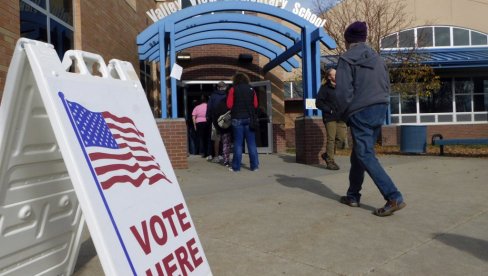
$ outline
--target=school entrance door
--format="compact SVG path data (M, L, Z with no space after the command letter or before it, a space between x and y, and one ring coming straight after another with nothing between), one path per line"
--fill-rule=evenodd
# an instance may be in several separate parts
M260 129L256 133L256 141L258 153L273 153L273 137L272 116L271 85L270 81L260 81L258 82L251 82L250 84L255 90L257 94L259 104L258 109L261 120ZM178 83L178 103L182 104L178 109L180 113L178 117L184 117L187 121L191 120L191 113L202 94L209 96L216 88L216 84L220 81L182 81ZM194 142L192 139L191 127L188 128L189 146L189 152L193 154L193 148ZM230 81L224 81L229 85L230 85Z
M257 94L259 106L258 107L258 115L260 119L260 127L258 131L256 131L256 141L258 153L273 153L273 134L272 113L271 90L271 84L269 80L267 81L251 82L251 86L253 87Z

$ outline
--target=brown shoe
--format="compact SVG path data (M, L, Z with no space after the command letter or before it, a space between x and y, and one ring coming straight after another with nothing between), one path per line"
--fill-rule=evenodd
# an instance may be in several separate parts
M327 167L326 165L326 169L333 170L339 170L340 168L335 162L334 160L328 160L330 161L326 161Z
M377 209L374 211L374 215L382 217L389 216L393 214L395 212L405 207L406 205L406 203L402 201L403 202L397 203L399 202L392 200L388 200L384 207Z
M339 201L343 204L347 205L351 207L358 207L360 206L359 202L346 196L341 196L340 200Z

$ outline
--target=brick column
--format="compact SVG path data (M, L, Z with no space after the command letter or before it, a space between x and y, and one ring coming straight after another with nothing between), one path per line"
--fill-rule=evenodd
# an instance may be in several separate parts
M171 162L174 169L188 169L188 151L187 126L185 121L182 117L181 119L156 119L156 122Z
M326 141L326 133L322 118L318 117L298 117L295 121L295 129L296 151L296 160L298 163L309 164L317 164L324 163L320 156L325 151Z
M385 125L387 126L382 126L381 133L381 145L384 146L394 146L399 145L400 133L400 128L396 125Z
M19 8L19 0L2 0L2 8L0 8L0 102L2 97L8 69L15 47L17 41L20 37L20 22L19 17L20 13Z
M286 140L285 125L283 124L273 124L273 152L276 153L282 153L286 151Z

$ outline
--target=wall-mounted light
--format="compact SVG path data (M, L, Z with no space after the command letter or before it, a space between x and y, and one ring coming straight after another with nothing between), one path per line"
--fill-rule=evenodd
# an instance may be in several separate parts
M176 57L178 61L190 61L191 59L191 54L189 53L181 52L176 54Z

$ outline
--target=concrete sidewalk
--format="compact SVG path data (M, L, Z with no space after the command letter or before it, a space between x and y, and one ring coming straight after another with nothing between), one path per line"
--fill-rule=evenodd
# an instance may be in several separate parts
M423 156L381 156L380 160L403 194L408 207L390 217L382 218L372 215L373 210L383 205L384 201L369 177L365 180L361 208L352 208L337 202L347 189L349 164L348 157L337 157L337 162L342 168L338 171L329 171L320 166L298 165L292 155L260 155L260 171L254 172L248 171L246 164L240 173L229 172L227 168L206 161L199 157L190 157L189 162L190 169L175 171L204 249L214 275L465 275L488 275L488 159ZM79 276L104 275L88 234L87 241L83 244L75 274ZM248 158L245 154L243 161L248 165Z

